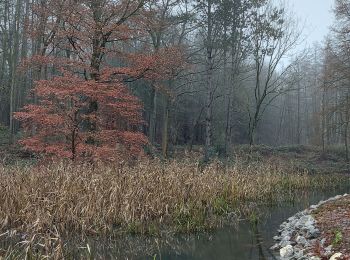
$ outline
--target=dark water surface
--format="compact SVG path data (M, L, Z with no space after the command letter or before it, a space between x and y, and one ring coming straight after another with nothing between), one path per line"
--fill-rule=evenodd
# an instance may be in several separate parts
M252 260L275 259L272 253L269 249L273 243L273 237L282 222L299 211L328 198L339 194L350 193L350 187L340 189L314 192L299 194L294 202L284 203L277 206L267 206L261 205L258 210L260 217L257 225L252 224L252 222L247 220L243 220L236 226L227 226L210 233L206 233L194 235L181 235L159 239L147 237L130 237L120 241L101 243L101 241L89 241L89 245L95 252L93 258L108 259L152 259L181 260L198 259L208 260L223 259Z
M320 201L339 194L349 193L350 188L345 188L341 190L321 191L300 195L296 202L292 203L284 203L277 207L262 207L261 217L257 226L253 225L250 221L241 221L237 228L233 227L228 227L220 229L212 234L208 240L208 236L200 236L197 240L189 241L189 250L183 252L179 254L173 251L165 250L161 251L163 259L228 259L251 260L275 259L272 253L269 249L274 243L273 239L280 224L294 214Z

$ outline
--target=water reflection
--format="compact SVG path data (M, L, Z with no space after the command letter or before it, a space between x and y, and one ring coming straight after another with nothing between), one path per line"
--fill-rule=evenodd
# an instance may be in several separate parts
M350 193L350 187L341 189L298 194L297 199L289 203L284 202L277 205L263 205L255 206L257 217L252 220L241 220L237 226L226 226L211 233L204 233L193 235L179 235L175 236L164 234L161 238L141 236L123 236L119 239L113 240L102 240L97 237L84 242L79 242L72 240L66 240L64 252L70 252L67 258L82 259L148 259L185 260L189 259L194 260L232 259L247 260L269 260L276 259L273 254L269 249L274 242L272 239L281 223L297 212L308 207L309 205L336 195L346 193ZM0 245L0 248L7 248L4 246Z
M349 193L350 188L346 188L339 190L332 190L298 194L297 199L292 202L275 205L261 205L257 209L259 216L255 221L243 220L236 226L227 226L216 231L210 234L205 233L197 235L182 235L174 237L165 237L161 239L135 237L133 241L129 241L129 251L125 245L121 248L114 243L113 249L119 248L117 252L111 255L118 258L143 259L190 260L228 259L251 260L267 260L276 259L273 254L269 249L273 243L272 239L281 223L289 217L299 211L317 202L338 194Z

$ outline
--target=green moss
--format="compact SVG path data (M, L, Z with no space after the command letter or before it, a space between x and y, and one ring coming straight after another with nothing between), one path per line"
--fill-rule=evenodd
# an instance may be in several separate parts
M338 246L342 243L343 239L343 235L342 235L341 231L337 230L335 231L334 232L334 236L332 241L332 245L334 246Z

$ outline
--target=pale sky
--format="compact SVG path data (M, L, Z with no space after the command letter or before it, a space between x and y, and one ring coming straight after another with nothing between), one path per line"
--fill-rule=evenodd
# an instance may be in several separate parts
M300 20L300 22L304 28L304 32L306 39L306 45L311 46L315 42L322 42L329 31L329 27L332 25L334 16L332 10L334 4L334 0L286 0L287 6L289 6Z

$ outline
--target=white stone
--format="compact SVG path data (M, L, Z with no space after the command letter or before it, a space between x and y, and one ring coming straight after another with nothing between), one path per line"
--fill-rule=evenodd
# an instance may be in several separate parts
M291 237L287 235L288 236L283 237L282 240L283 241L290 241L291 239Z
M289 230L284 230L283 232L282 230L281 236L282 238L287 237L291 237L291 231Z
M342 257L342 254L340 253L335 253L334 256L333 254L329 260L336 260L341 257Z
M338 195L333 198L336 200L342 198L342 196L340 195Z
M311 226L307 228L307 231L306 238L310 239L311 238L315 238L319 236L320 234L320 233L319 229L316 228L312 226Z
M277 244L273 245L271 248L270 246L270 250L275 251L276 251L281 248L279 244Z
M297 244L306 245L308 243L305 237L301 236L297 236L296 240L295 240Z
M299 227L306 226L310 226L314 224L315 222L314 218L310 215L306 215L302 217L301 217L297 223L298 228Z
M290 222L294 220L296 218L293 216L291 217L289 217L288 220Z
M312 256L312 257L308 259L313 260L320 260L322 259L316 256Z
M310 214L311 212L311 210L310 209L306 209L305 211L304 209L304 214Z
M289 245L286 246L280 249L280 255L282 258L286 258L291 257L293 256L294 252L293 246Z
M327 246L324 250L327 252L328 250L329 252L332 251L333 246L331 245Z
M285 247L292 244L292 242L288 240L286 241L287 240L282 240L279 244L281 248Z
M333 246L331 245L329 245L329 246L325 248L325 252L326 254L330 254L332 251Z
M304 255L304 251L301 249L295 248L294 251L294 258L298 259L303 257Z
M281 239L281 237L279 236L274 236L273 239L277 241L280 241Z

